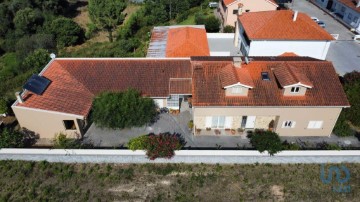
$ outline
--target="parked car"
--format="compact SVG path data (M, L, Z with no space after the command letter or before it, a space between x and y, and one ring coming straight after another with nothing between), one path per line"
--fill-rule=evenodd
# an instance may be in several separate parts
M311 17L312 20L316 22L318 22L320 20L316 17Z
M217 8L218 7L218 3L216 2L209 2L209 4L208 4L210 8Z
M326 24L322 21L318 21L317 24L323 28L327 27L326 26Z

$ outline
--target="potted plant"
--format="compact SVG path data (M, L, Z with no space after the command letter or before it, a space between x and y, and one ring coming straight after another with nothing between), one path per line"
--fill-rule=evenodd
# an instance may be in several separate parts
M243 134L244 130L243 128L238 128L237 130L239 134Z
M231 134L234 135L235 135L236 131L235 129L231 129Z
M269 130L272 131L273 131L274 127L274 120L271 120L268 126L269 126Z
M214 129L215 135L220 135L221 133L219 129L215 129L215 131Z
M196 134L200 134L201 130L202 129L197 128L196 130Z
M208 127L207 126L206 131L211 131L211 129L212 128Z

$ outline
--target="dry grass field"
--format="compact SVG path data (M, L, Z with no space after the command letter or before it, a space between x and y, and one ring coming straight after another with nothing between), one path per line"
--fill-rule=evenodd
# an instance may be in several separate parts
M333 184L324 184L320 179L320 165L299 164L285 165L260 164L244 165L215 165L197 164L193 165L183 164L129 164L125 165L111 164L71 164L40 162L6 161L0 161L0 201L358 201L360 197L360 164L343 164L350 170L351 178L347 185L350 185L351 189L349 193L339 193L332 191L332 186L337 184L334 179Z

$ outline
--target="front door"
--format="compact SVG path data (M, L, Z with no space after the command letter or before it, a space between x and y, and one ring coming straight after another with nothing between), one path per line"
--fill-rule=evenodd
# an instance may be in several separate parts
M245 127L245 128L252 129L255 127L255 122L256 116L247 116Z

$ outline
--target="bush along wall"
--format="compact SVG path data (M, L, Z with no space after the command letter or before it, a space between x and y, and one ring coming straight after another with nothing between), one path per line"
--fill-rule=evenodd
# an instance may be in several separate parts
M171 159L175 154L175 150L180 150L185 144L184 140L183 139L180 134L174 133L172 134L168 132L166 133L155 134L151 133L147 135L143 135L136 138L131 139L128 144L129 149L134 150L145 150L146 152L147 157L151 160L155 160L157 158L164 158Z

